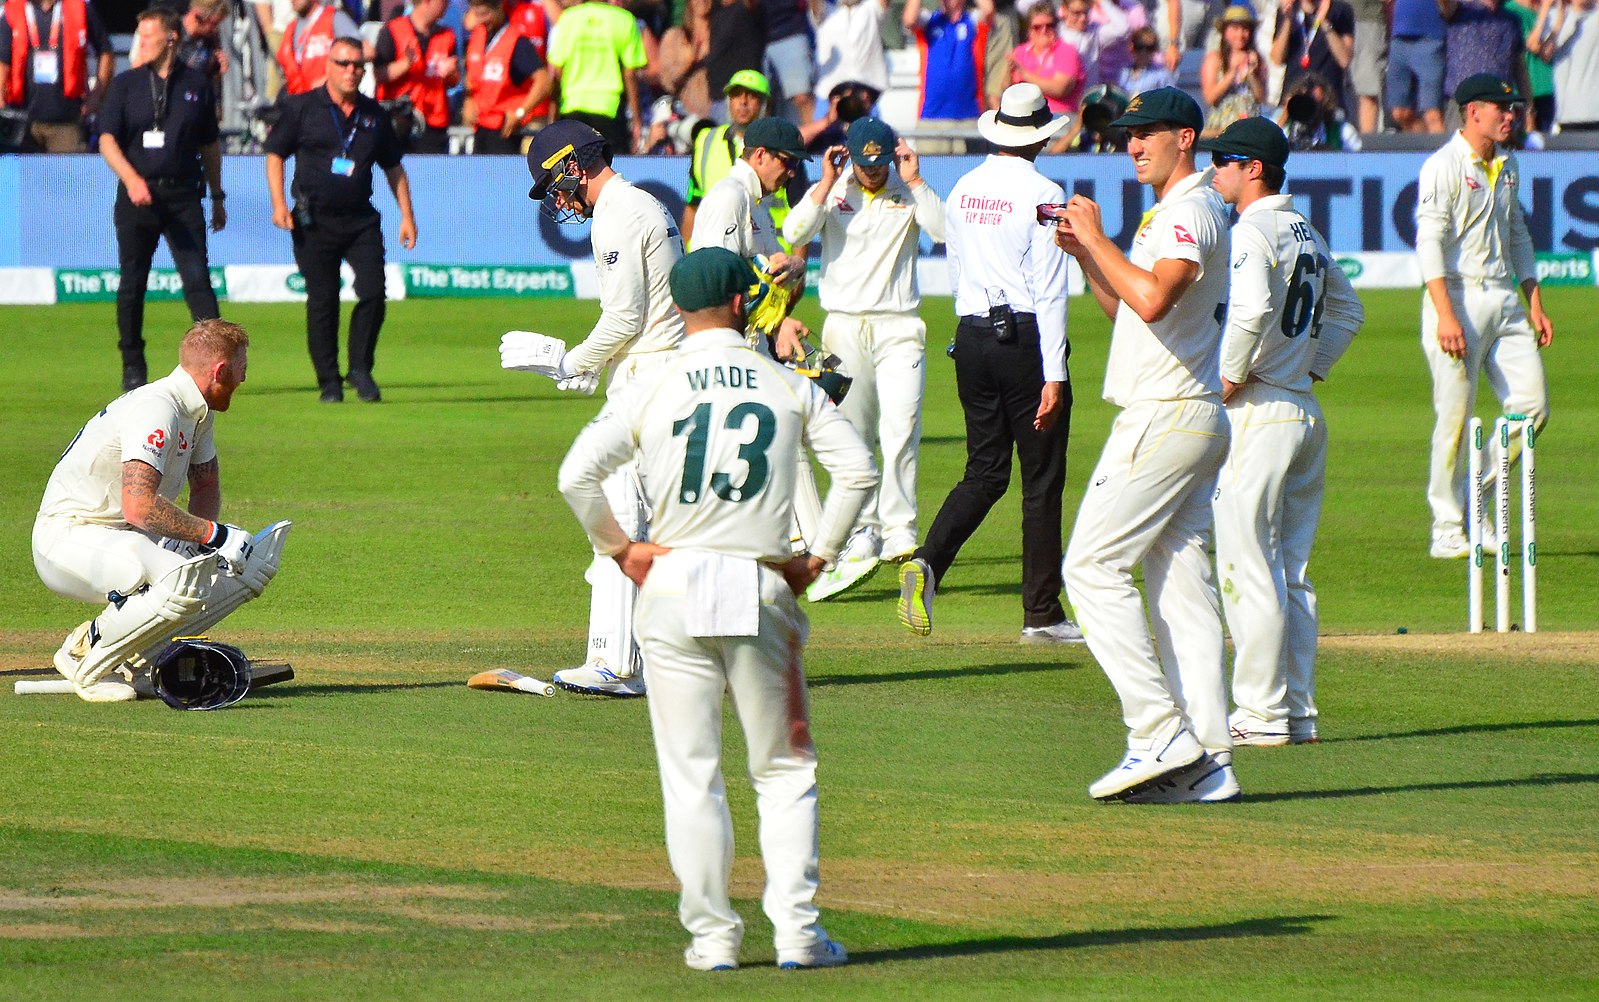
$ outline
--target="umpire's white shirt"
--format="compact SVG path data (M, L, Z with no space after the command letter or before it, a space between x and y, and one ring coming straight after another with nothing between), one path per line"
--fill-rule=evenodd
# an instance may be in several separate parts
M727 176L711 187L697 207L690 246L695 249L720 245L748 260L759 254L767 256L782 252L769 211L760 203L763 195L760 179L748 162L740 159L733 164Z
M1430 156L1421 167L1416 209L1417 247L1423 282L1443 278L1451 284L1512 285L1536 277L1534 250L1518 198L1519 166L1515 153L1496 147L1492 161L1480 160L1470 145L1458 131L1447 144Z
M1013 311L1036 314L1040 334L1044 380L1056 383L1067 379L1066 348L1067 257L1054 244L1054 228L1037 225L1036 205L1062 203L1065 199L1061 186L1039 174L1033 163L1021 157L992 154L957 182L946 204L947 257L958 316L987 319L992 292L1003 292Z
M1120 408L1148 400L1178 400L1220 395L1219 357L1221 320L1228 294L1229 237L1226 202L1210 187L1214 171L1208 168L1179 180L1147 215L1134 240L1128 260L1147 272L1162 258L1189 261L1199 265L1199 275L1163 318L1147 324L1124 301L1115 316L1103 398Z
M1229 305L1221 355L1221 376L1239 385L1252 378L1289 390L1306 391L1312 388L1312 374L1322 379L1347 349L1364 318L1363 308L1349 281L1334 260L1323 237L1294 206L1290 195L1282 194L1263 197L1246 206L1232 230Z
M598 372L611 362L620 362L628 356L671 351L683 341L683 323L671 300L668 273L683 252L680 230L654 196L616 175L602 189L594 205L591 241L598 278L601 315L587 338L569 351L562 367L572 372Z
M115 528L128 528L122 507L122 465L129 460L139 460L153 467L161 476L158 494L172 502L184 487L191 464L207 463L216 457L213 439L214 417L193 378L180 367L167 376L121 396L88 421L59 460L47 484L38 515Z
M809 193L790 209L782 230L791 247L802 247L821 233L822 247L819 301L824 311L855 314L914 313L921 304L916 270L920 236L924 231L937 244L945 241L944 203L925 180L909 187L892 169L887 182L877 194L865 191L850 170L838 179L819 206Z
M599 486L608 474L637 456L654 505L650 540L663 546L712 552L779 564L791 557L790 530L799 451L802 443L813 451L831 477L818 543L810 553L833 561L877 479L872 457L860 437L815 383L748 347L742 334L727 328L691 334L650 382L635 384L611 400L578 437L560 469L559 486L600 555L615 555L629 542L617 524Z

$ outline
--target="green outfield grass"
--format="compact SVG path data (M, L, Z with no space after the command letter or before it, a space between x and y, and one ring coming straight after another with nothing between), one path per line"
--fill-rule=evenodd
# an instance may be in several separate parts
M1331 431L1327 506L1313 570L1322 606L1321 746L1238 750L1244 803L1217 807L1134 808L1091 803L1085 786L1118 760L1124 736L1114 693L1086 650L1019 647L1019 498L1002 501L944 583L933 638L917 639L895 623L891 573L812 613L808 660L822 789L824 921L855 961L843 970L794 974L774 970L738 729L729 721L729 779L740 847L735 888L748 927L742 972L712 976L685 971L644 704L471 692L462 683L475 670L506 665L543 677L582 658L587 543L554 489L555 465L600 401L557 394L547 380L498 369L498 334L515 327L580 338L594 303L395 302L378 353L384 404L318 405L298 307L241 304L226 311L253 332L250 379L218 426L227 517L253 528L282 517L297 523L269 592L214 632L258 657L291 659L299 677L213 715L10 694L89 611L48 594L31 569L28 532L47 473L80 424L116 393L119 371L111 305L3 309L6 488L0 496L0 999L471 999L680 997L1357 999L1599 998L1599 601L1599 393L1599 362L1587 345L1594 291L1550 289L1552 422L1539 444L1540 634L1465 636L1465 564L1429 560L1424 485L1431 414L1415 292L1366 293L1369 323L1321 395ZM930 353L920 496L925 526L963 464L962 421L943 347L953 330L947 299L928 302ZM1075 389L1067 504L1074 511L1113 414L1098 397L1109 323L1083 298L1071 304ZM151 305L151 372L165 372L184 322L180 305Z

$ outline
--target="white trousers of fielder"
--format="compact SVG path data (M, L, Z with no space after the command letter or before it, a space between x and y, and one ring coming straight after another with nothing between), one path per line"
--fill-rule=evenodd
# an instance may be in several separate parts
M868 444L881 452L881 484L865 502L860 525L873 528L885 542L885 553L909 552L917 543L917 471L925 377L926 324L915 314L829 314L823 325L822 344L824 352L838 355L853 382L839 410Z
M1228 448L1228 421L1218 398L1135 403L1118 414L1084 496L1062 565L1065 587L1089 647L1121 698L1130 749L1152 749L1187 725L1207 752L1231 751L1223 667L1223 642L1219 607L1206 548L1212 522L1211 505L1217 474ZM1133 581L1133 568L1142 564L1150 616Z
M681 885L679 915L698 952L706 956L738 955L744 925L728 899L728 884L734 855L733 834L721 766L723 693L730 694L746 740L749 776L757 795L760 847L767 878L762 907L774 926L775 946L781 951L807 949L823 936L814 899L819 883L819 841L815 751L810 736L807 698L800 652L809 626L780 572L763 565L759 569L759 635L754 637L696 638L688 635L688 578L699 554L681 549L657 558L639 596L637 624L645 662L649 713L660 768L669 861Z
M1318 622L1315 590L1308 576L1308 561L1322 510L1328 434L1314 393L1291 391L1264 382L1249 382L1227 404L1232 444L1219 476L1214 505L1217 562L1221 598L1234 644L1233 693L1239 719L1250 731L1287 734L1290 721L1315 720L1314 677Z
M1466 423L1474 413L1480 376L1486 374L1490 388L1506 413L1526 414L1540 431L1549 418L1546 383L1537 339L1513 284L1451 286L1448 291L1466 343L1465 360L1452 359L1440 349L1437 339L1437 314L1429 295L1423 294L1421 343L1431 371L1436 420L1432 436L1428 491L1434 534L1464 530L1464 508L1467 488ZM1484 464L1485 472L1501 468L1495 441ZM1519 456L1520 439L1513 438L1511 462Z

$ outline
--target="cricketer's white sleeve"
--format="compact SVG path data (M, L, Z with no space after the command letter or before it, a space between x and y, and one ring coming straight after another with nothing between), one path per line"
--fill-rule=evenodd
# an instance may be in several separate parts
M602 489L603 482L613 473L635 457L639 446L631 422L625 415L643 395L641 386L633 383L618 397L611 399L577 437L559 469L558 488L587 534L596 554L605 557L613 556L626 548L630 540L617 521Z
M800 247L810 243L822 229L830 214L826 211L826 203L832 194L832 190L824 191L822 204L818 204L812 197L820 185L818 181L797 204L791 207L783 225L783 235L791 246Z
M1273 312L1271 277L1277 252L1262 232L1255 226L1236 226L1232 233L1232 268L1230 274L1227 326L1222 341L1220 374L1231 383L1245 383L1258 352L1266 324Z
M1323 250L1330 263L1325 274L1324 303L1317 344L1317 349L1310 371L1315 378L1325 380L1333 367L1348 349L1365 318L1364 308L1350 281L1324 246Z
M1416 247L1423 283L1446 276L1445 244L1456 240L1452 210L1459 179L1451 169L1451 159L1440 155L1448 151L1447 147L1432 156L1424 163L1419 176L1416 212Z
M935 243L944 243L946 239L946 217L944 201L924 178L919 185L909 186L916 203L915 218L918 227Z
M1509 248L1511 261L1518 283L1537 279L1536 258L1523 206L1513 190L1507 193L1510 202L1509 225ZM1519 165L1513 153L1508 158L1503 170L1520 176Z

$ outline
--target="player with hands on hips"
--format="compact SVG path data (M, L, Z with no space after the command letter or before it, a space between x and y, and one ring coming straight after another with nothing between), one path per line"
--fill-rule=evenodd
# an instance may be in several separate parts
M1526 414L1540 432L1548 418L1547 388L1540 353L1554 339L1553 323L1544 311L1531 238L1518 196L1521 177L1516 154L1507 147L1523 99L1508 82L1487 73L1462 80L1454 95L1463 115L1463 127L1422 165L1416 208L1417 252L1424 283L1421 342L1432 375L1435 423L1432 435L1428 495L1432 516L1430 556L1442 559L1465 558L1469 553L1464 522L1467 489L1466 426L1475 409L1477 385L1483 371L1506 413ZM1483 468L1499 472L1501 461L1491 456ZM1520 440L1513 438L1511 463L1519 456ZM1495 546L1490 528L1484 537L1488 550Z
M879 492L865 504L861 520L834 569L826 572L806 594L813 601L825 600L865 580L883 560L897 563L909 558L917 544L916 473L921 430L926 328L919 316L920 296L916 272L920 238L924 232L937 244L945 240L944 202L920 176L918 155L884 123L868 116L851 123L846 143L826 150L818 183L789 211L783 233L792 246L803 246L821 234L822 250L819 298L827 317L822 330L822 352L837 355L854 383L839 408L864 439L881 447L883 475Z
M1197 171L1193 150L1204 119L1197 102L1177 88L1161 88L1136 95L1113 126L1129 129L1128 149L1138 181L1151 187L1158 198L1125 257L1105 233L1098 204L1078 194L1068 202L1056 238L1060 247L1077 258L1091 292L1113 324L1103 397L1120 409L1083 499L1063 564L1065 585L1090 648L1119 694L1128 733L1127 753L1120 764L1088 787L1093 799L1148 802L1223 801L1239 797L1228 727L1220 614L1207 548L1215 480L1228 446L1228 421L1222 405L1219 370L1220 308L1227 296L1229 244L1225 204L1211 186L1212 171ZM1148 617L1132 573L1143 567Z
M1348 347L1364 318L1363 306L1320 235L1282 192L1290 142L1270 119L1255 117L1238 121L1199 148L1212 152L1213 187L1240 215L1232 230L1228 308L1219 369L1232 440L1214 495L1216 556L1226 617L1234 643L1232 738L1235 744L1275 746L1318 741L1314 680L1318 606L1307 568L1322 506L1328 436L1312 383L1323 380Z
M767 877L762 903L772 924L779 968L833 967L847 962L847 952L824 931L814 899L819 885L819 829L815 747L812 743L801 650L809 627L796 596L836 554L877 478L867 446L816 384L751 349L741 329L754 272L745 258L718 246L684 256L670 272L671 293L684 317L687 339L649 384L635 384L616 395L580 435L560 468L559 486L598 554L618 565L639 587L637 630L649 683L648 707L661 776L668 858L681 887L679 917L692 939L684 963L699 971L736 969L745 927L728 896L734 837L721 766L724 692L730 695L744 734L759 816L759 842ZM812 450L831 477L820 532L810 553L791 554L788 534L796 476L792 455ZM635 458L656 495L651 542L635 541L616 521L600 485Z
M34 563L43 584L62 597L91 603L110 602L101 614L71 631L53 658L56 667L86 702L130 702L148 683L151 663L176 636L198 636L262 592L275 574L289 523L282 521L254 538L238 526L219 522L222 497L220 471L213 435L216 413L228 410L234 393L246 378L248 337L240 326L213 318L195 323L181 340L179 366L169 375L121 396L87 422L59 459L44 492L32 537ZM187 483L189 495L187 512L173 503Z
M539 132L526 157L534 184L528 195L559 223L592 219L591 240L599 286L600 315L586 338L568 350L561 339L533 332L513 331L504 335L500 348L503 368L540 373L555 380L559 389L586 394L593 393L601 373L608 373L606 395L612 397L634 383L651 381L684 339L682 318L671 302L668 275L684 252L679 227L655 198L611 169L611 148L593 128L574 120L562 120ZM637 589L610 559L596 558L585 575L591 586L591 608L585 664L555 672L552 681L571 692L618 697L639 696L646 691L632 622ZM635 541L649 537L649 501L640 469L629 462L604 483L614 516Z
M696 211L690 244L694 249L721 246L754 263L771 289L750 320L752 346L782 361L803 356L802 340L810 333L799 320L788 315L804 282L806 263L803 254L783 252L769 211L760 200L783 188L802 162L810 159L797 127L782 118L767 117L752 122L745 130L743 153L725 177L710 188Z

